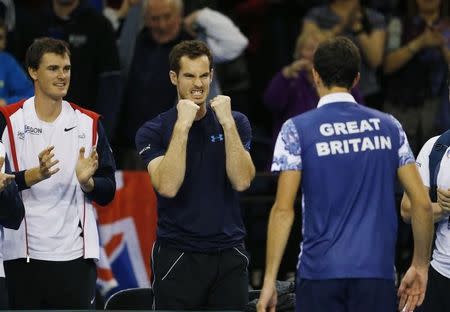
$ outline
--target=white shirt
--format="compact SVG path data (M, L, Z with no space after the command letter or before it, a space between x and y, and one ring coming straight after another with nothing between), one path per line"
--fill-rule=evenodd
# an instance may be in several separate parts
M450 279L450 231L448 228L448 218L445 218L436 225L436 237L431 264L434 269L442 275ZM435 136L427 141L422 148L417 158L416 163L424 184L428 187L430 187L429 160L429 156L433 147L439 136ZM450 189L450 148L447 149L442 158L439 171L437 177L437 188Z

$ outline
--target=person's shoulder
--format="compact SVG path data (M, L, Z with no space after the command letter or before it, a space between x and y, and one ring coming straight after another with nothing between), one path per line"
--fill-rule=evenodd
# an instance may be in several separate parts
M177 116L177 112L176 108L172 108L168 110L149 120L144 123L138 130L135 137L145 135L150 131L162 131L168 128L173 124L175 123Z
M8 65L8 63L11 63L15 61L14 57L12 55L5 51L0 51L0 63L4 65Z
M245 114L238 111L232 111L232 115L235 120L238 121L248 121L248 117Z
M63 101L63 105L68 105L75 111L81 112L80 113L90 117L91 118L97 120L102 116L94 111L84 108L81 106L74 103L70 102Z

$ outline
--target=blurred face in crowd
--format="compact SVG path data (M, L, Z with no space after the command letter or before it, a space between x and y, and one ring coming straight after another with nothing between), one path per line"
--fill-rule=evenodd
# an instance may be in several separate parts
M441 0L416 0L417 5L418 9L419 12L428 13L432 13L436 12L440 10Z
M34 82L36 95L44 96L53 100L61 100L67 93L70 83L71 65L69 56L67 54L61 55L53 53L45 53L42 57L38 69L29 68L29 73Z
M0 27L0 51L1 51L5 50L6 46L6 40L7 32L5 27Z
M180 69L178 75L173 71L170 72L170 78L173 84L176 85L179 99L187 99L192 100L195 104L200 105L204 104L208 95L210 84L212 80L212 72L210 69L210 64L208 56L204 55L194 59L191 59L186 56L181 57L180 62Z
M302 58L312 62L313 60L314 54L319 44L319 41L315 39L315 38L311 36L305 40L300 48L300 58Z
M181 7L177 6L177 1L173 0L148 0L145 15L145 25L150 29L153 39L160 44L166 43L176 38L180 31L182 19Z

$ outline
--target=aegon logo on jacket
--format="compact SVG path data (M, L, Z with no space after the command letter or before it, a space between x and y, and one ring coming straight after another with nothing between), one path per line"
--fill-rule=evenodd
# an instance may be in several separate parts
M42 128L39 128L31 127L27 125L24 126L24 131L26 135L28 133L34 135L38 135L42 134Z

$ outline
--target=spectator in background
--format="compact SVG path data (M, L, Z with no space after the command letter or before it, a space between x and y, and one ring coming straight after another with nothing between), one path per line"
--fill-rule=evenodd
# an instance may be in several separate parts
M319 99L313 80L312 74L313 56L316 49L322 39L321 34L316 32L308 33L302 32L297 39L294 55L294 61L290 64L282 68L271 80L264 94L264 104L272 111L273 125L273 146L283 123L288 119L296 115L303 113L316 107ZM352 89L352 94L358 103L363 103L358 86Z
M7 25L0 20L0 97L0 106L4 106L32 96L33 94L33 87L31 82L25 73L23 69L11 55L5 51L7 39Z
M123 81L126 82L129 70L133 56L136 38L142 26L143 22L142 12L143 10L143 0L123 0L121 6L117 8L106 6L102 13L110 20L116 33L118 50L120 61Z
M386 75L386 100L384 110L394 115L404 126L414 152L417 153L426 140L440 132L450 128L450 122L449 91L447 82L450 59L450 24L448 19L444 17L443 6L445 1L437 0L415 0L415 11L412 16L408 16L404 18L393 18L390 22L388 29L387 52L384 64L384 71Z
M121 94L120 68L118 54L113 30L111 25L107 19L90 6L86 0L47 0L44 8L36 10L27 20L17 20L16 30L17 34L17 43L15 55L18 60L23 61L27 47L37 38L45 36L63 40L69 43L71 51L71 58L73 69L71 80L71 87L67 93L66 100L75 102L84 107L96 111L102 115L106 133L110 137L117 120Z
M366 105L376 108L381 108L383 103L381 96L381 90L376 73L377 68L382 64L384 52L385 38L386 34L385 29L385 17L376 11L361 5L360 0L330 0L328 5L319 6L312 9L305 16L302 32L318 31L326 38L343 35L351 39L358 47L361 51L362 59L361 70L360 91Z
M169 52L175 45L183 40L198 38L206 42L210 48L217 63L233 59L239 56L247 45L247 40L229 18L220 13L207 8L195 11L183 19L183 0L146 0L145 15L145 26L138 36L136 43L134 55L125 92L122 119L123 124L118 130L119 143L124 151L121 162L125 168L143 168L137 154L133 147L134 138L137 130L144 122L175 105L177 97L176 89L171 84L169 78ZM217 81L213 80L210 94L211 98L220 93Z

